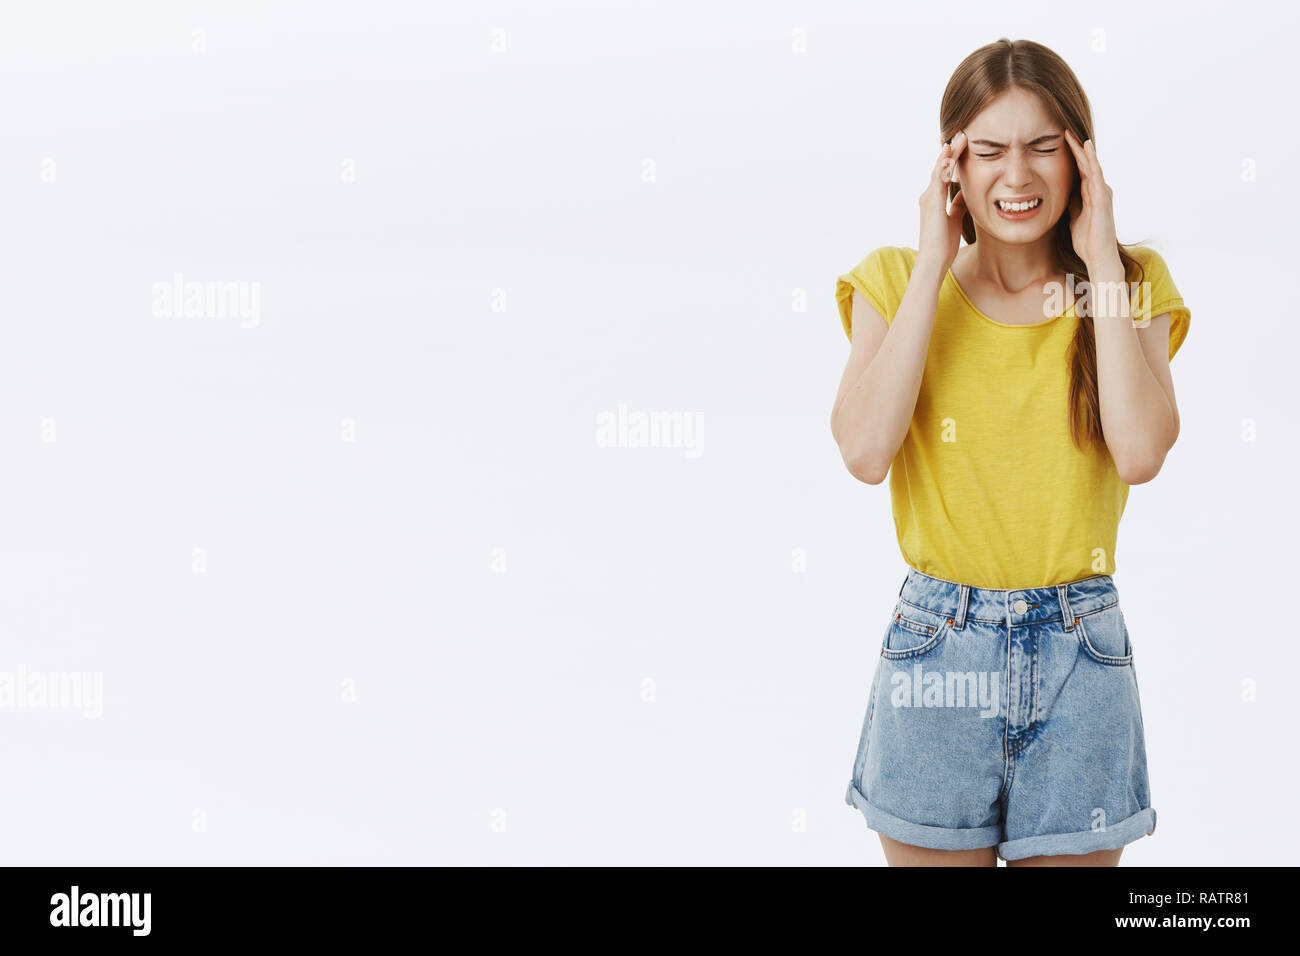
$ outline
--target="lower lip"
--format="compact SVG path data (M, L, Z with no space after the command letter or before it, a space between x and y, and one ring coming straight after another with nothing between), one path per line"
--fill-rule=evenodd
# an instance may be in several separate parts
M1013 212L1005 211L995 203L995 209L1002 218L1013 221L1027 220L1033 218L1043 207L1044 203L1041 200L1036 206L1027 210L1019 212Z

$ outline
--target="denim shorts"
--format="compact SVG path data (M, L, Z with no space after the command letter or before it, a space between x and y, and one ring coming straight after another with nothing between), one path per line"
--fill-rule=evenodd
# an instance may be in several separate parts
M1157 816L1150 804L1143 726L1131 643L1112 576L1096 575L1053 586L1013 589L980 588L939 579L909 567L883 638L845 802L863 812L868 827L909 845L952 850L995 846L1000 859L1015 860L1037 855L1080 854L1120 847L1154 831Z

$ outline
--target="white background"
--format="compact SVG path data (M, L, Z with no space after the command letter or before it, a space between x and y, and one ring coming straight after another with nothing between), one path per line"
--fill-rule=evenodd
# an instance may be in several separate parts
M916 245L918 199L938 149L938 98L960 59L998 36L1039 40L1066 57L1088 90L1122 241L1147 241L1164 255L1193 315L1188 339L1173 364L1183 431L1157 479L1131 491L1115 573L1136 653L1158 830L1125 849L1124 864L1278 864L1295 860L1297 626L1294 241L1296 219L1295 6L1279 4L1136 5L765 3L371 3L4 3L0 31L1 359L0 671L101 673L104 712L10 706L0 711L4 862L23 864L441 863L883 864L878 838L844 799L881 636L906 569L895 540L887 489L851 478L829 432L829 411L849 348L833 300L835 280L878 244ZM174 276L258 283L261 321L155 316L153 286ZM700 418L699 455L680 447L597 447L597 416L620 407Z

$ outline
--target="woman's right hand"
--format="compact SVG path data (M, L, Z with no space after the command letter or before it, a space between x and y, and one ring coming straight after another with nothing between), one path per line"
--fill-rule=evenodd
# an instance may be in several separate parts
M960 245L963 217L967 211L963 193L959 190L948 206L948 186L954 175L958 160L966 146L967 139L964 131L959 131L950 142L943 145L932 171L929 183L920 198L920 234L918 244L918 259L934 263L944 275L955 259Z

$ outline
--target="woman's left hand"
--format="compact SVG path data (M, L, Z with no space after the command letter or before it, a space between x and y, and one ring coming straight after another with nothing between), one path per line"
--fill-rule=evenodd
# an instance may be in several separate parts
M1075 251L1088 266L1106 263L1117 257L1117 242L1113 211L1113 192L1103 177L1093 141L1080 143L1072 131L1066 128L1065 137L1075 157L1081 179L1080 196L1072 197L1069 208L1071 237Z

